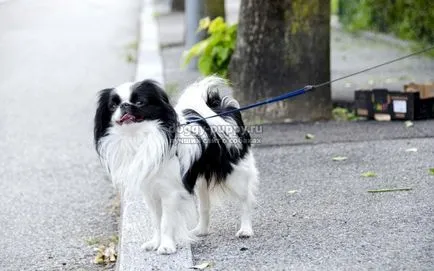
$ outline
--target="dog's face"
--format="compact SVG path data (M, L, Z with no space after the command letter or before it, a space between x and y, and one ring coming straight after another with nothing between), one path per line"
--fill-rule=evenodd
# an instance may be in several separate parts
M114 126L120 129L124 128L128 130L127 126L136 125L146 121L151 121L156 120L160 121L163 126L171 126L176 124L176 115L174 110L170 103L167 95L155 82L148 80L136 83L125 83L115 88L104 89L100 93L95 119L95 141L104 136L108 128Z

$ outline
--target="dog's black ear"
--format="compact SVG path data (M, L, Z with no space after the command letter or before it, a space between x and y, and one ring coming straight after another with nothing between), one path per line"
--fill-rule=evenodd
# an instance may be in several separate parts
M109 106L111 96L112 88L108 88L100 91L98 97L97 107L94 119L94 138L95 146L97 147L98 142L105 134L107 130L110 126L110 122L112 113Z
M145 92L152 93L152 95L157 95L155 98L168 104L170 104L168 96L159 83L153 80L148 79L137 83L136 86L133 86L133 89L135 89L139 92Z

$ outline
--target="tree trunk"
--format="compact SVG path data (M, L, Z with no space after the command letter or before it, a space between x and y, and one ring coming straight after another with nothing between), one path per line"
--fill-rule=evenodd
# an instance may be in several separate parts
M225 18L225 0L205 0L204 3L204 5L205 15L210 17L211 20L215 18L220 16L224 18Z
M229 67L229 77L234 86L235 94L241 105L249 104L288 92L302 87L309 84L316 84L330 80L330 0L242 0L239 19L237 46ZM272 104L246 111L243 115L249 123L258 123L298 121L307 121L329 119L331 115L331 93L329 85L292 99Z
M184 11L185 9L185 0L171 0L171 11Z

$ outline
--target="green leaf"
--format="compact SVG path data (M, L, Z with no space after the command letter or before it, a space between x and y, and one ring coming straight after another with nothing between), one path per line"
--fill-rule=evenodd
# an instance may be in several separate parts
M431 175L434 175L434 168L430 168L429 171Z
M199 32L203 30L206 30L209 26L211 22L210 18L208 17L206 17L202 19L199 22L199 26L197 30L197 32Z
M226 25L223 18L220 16L211 21L211 22L208 29L208 33L211 34L218 32L224 31L226 29Z
M239 25L235 24L233 25L230 26L230 28L229 26L227 30L229 35L232 35L237 33L237 26Z
M309 134L309 133L305 135L305 139L311 140L309 139L313 139L316 137L312 134Z
M365 172L360 175L363 177L375 177L378 175L374 172L370 171L366 172Z
M354 112L347 109L345 108L337 107L332 110L333 119L339 121L351 121L358 120L358 118Z
M218 46L220 47L214 47L212 51L213 60L215 57L215 59L217 66L221 66L229 57L230 53L230 49L226 47L222 47Z
M198 63L198 67L202 74L208 75L212 74L212 71L213 63L211 59L207 57L203 57L203 56L199 59Z
M210 266L210 263L209 262L206 262L190 267L190 269L203 270Z
M183 57L184 61L184 66L188 64L191 60L193 57L197 57L201 55L207 46L208 46L209 42L208 40L205 40L201 41L196 44L189 50L185 52L184 53Z
M195 57L199 58L198 63L198 68L201 74L204 75L216 74L226 79L228 75L228 69L231 58L235 49L236 43L237 26L236 24L229 26L225 23L223 17L218 17L211 21L207 18L204 18L200 21L198 30L203 30L207 28L209 36L205 40L201 41L194 45L187 51L183 53L182 60L182 67L184 67Z
M348 157L340 156L336 156L331 159L334 161L343 161L348 159Z
M406 128L408 128L414 126L413 122L409 121L405 121L405 123L404 123Z

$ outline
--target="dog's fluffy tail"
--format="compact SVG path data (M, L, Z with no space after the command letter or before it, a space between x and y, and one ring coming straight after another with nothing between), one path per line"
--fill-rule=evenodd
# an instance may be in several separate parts
M185 111L188 110L192 111L203 118L205 118L234 109L239 108L239 103L233 98L224 94L229 94L230 88L228 85L226 80L217 76L208 76L201 80L192 84L186 88L184 92L179 99L176 108L175 108L179 116L185 115ZM226 117L214 117L206 120L209 126L221 126L234 125L234 117L238 116L238 114L231 114ZM222 138L226 138L228 136L219 132L219 134ZM181 123L186 122L186 119L181 118Z
M217 114L239 108L239 104L236 100L229 96L230 88L225 79L215 76L209 76L192 84L186 88L180 97L175 108L179 117L180 123L183 124L194 119L211 117ZM207 125L217 137L227 142L226 146L231 148L232 144L238 145L239 140L238 133L233 129L244 125L239 112L222 116L214 117L204 120L206 124L197 122L184 126L181 132L178 136L183 140L194 140L199 138L202 144L180 144L178 151L181 162L182 173L191 166L193 162L199 158L202 152L209 142L208 132L203 129Z

